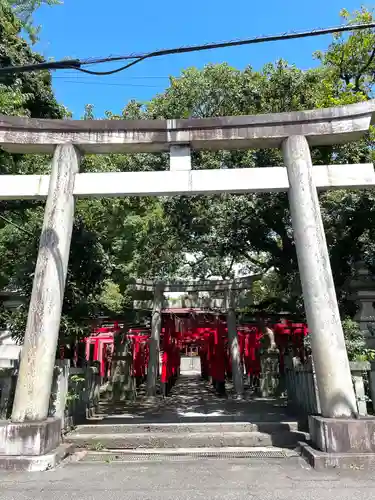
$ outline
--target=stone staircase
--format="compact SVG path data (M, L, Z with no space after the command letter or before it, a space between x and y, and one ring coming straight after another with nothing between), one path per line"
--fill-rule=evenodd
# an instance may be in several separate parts
M309 437L300 430L297 422L289 418L283 399L259 399L248 393L240 402L228 392L228 398L219 398L206 383L196 377L181 377L170 398L165 399L159 398L150 401L142 395L137 401L117 404L101 401L100 414L66 436L66 441L74 445L81 462L97 462L157 460L184 460L202 457L229 458L246 458L263 457L285 458L297 455L298 443L305 440Z
M91 461L129 461L153 459L173 459L193 457L285 457L297 455L298 442L306 440L306 434L298 430L298 424L294 422L271 422L267 423L233 422L147 424L90 424L80 426L67 436L67 441L75 446L76 450L80 450L84 462Z

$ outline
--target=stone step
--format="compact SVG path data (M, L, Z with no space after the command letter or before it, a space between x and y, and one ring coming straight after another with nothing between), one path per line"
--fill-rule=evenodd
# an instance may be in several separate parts
M298 431L300 425L295 421L269 422L238 422L220 422L158 423L132 424L125 424L121 423L117 424L87 424L78 426L76 430L72 435L95 434L97 435L101 434L126 434L173 433L179 434L182 433L199 433L222 432L256 432L273 433L285 431Z
M78 447L99 451L105 449L174 448L198 448L207 447L212 448L221 447L247 447L262 446L293 447L297 446L298 442L306 440L306 434L298 431L281 431L274 433L270 433L254 431L250 432L235 432L186 432L176 433L164 432L110 434L96 433L91 434L75 432L67 436L67 442L72 443Z
M238 423L250 422L261 423L285 423L296 422L289 413L278 408L278 410L266 408L258 408L250 412L235 412L236 407L232 413L225 414L219 411L215 411L203 413L186 411L185 412L167 411L157 411L153 414L149 414L130 410L124 413L124 408L98 413L90 418L87 423L90 425L107 424L117 425L124 424L134 425L167 424L171 425L176 424L186 424L190 423L197 424Z
M124 463L129 462L158 461L181 461L212 458L217 459L222 459L241 458L246 459L257 458L261 459L270 458L290 458L300 456L297 451L289 449L274 447L232 447L210 448L186 448L164 449L157 449L147 448L139 450L117 450L93 451L80 451L78 459L75 463L105 463L120 462Z

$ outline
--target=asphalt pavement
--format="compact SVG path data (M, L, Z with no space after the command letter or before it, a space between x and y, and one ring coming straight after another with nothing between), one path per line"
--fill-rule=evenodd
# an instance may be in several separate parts
M122 499L131 500L257 500L303 500L369 500L375 498L375 477L373 473L357 470L342 472L336 470L318 472L310 468L303 459L295 457L288 459L239 459L225 460L211 459L171 462L103 463L94 464L76 463L68 463L54 470L41 473L28 473L0 472L0 500L118 500Z

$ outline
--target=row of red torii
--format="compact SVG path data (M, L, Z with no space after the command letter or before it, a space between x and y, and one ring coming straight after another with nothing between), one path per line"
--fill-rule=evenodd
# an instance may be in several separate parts
M210 377L216 390L223 392L226 379L233 380L233 346L230 342L224 314L188 309L178 309L176 315L173 310L162 311L162 326L159 334L161 355L160 382L165 396L176 380L180 370L181 354L187 346L194 346L200 358L201 377L206 380ZM240 366L241 374L239 380L245 372L252 388L256 382L258 389L262 370L261 357L261 348L265 346L262 341L264 334L262 325L253 322L237 326L235 340L239 342L237 350L239 359L234 365L234 369ZM105 379L110 378L112 361L116 359L115 347L117 334L123 338L125 325L116 320L111 324L93 329L91 336L86 338L86 360L98 362L101 377ZM279 374L284 374L285 355L290 352L302 360L305 356L304 339L308 333L307 325L282 318L278 323L269 323L270 328L274 333L274 338L277 348L274 352L279 358ZM139 386L147 377L149 364L151 329L137 326L127 329L125 337L130 341L131 369L130 373ZM78 352L76 348L75 353L76 362L78 362ZM243 389L242 385L236 388L237 392ZM66 356L63 347L61 355ZM150 386L154 389L154 380ZM90 346L95 346L91 353Z
M251 301L251 288L254 281L261 279L262 275L258 274L230 280L177 281L169 282L146 280L137 280L131 287L134 291L151 292L155 295L152 301L144 301L135 300L133 304L134 308L142 310L152 309L151 333L149 341L149 356L147 376L147 394L151 397L156 396L157 386L157 376L159 369L160 340L162 329L162 312L166 310L172 312L176 310L177 304L171 305L165 297L165 293L179 293L189 297L184 302L188 302L190 306L196 310L202 305L212 310L220 311L226 315L226 329L232 367L232 373L234 388L239 397L243 392L243 365L241 361L241 351L238 339L238 327L236 321L236 311L241 293L247 290ZM217 355L218 366L224 363L224 351ZM208 293L209 297L199 297L200 292ZM222 321L217 324L222 328ZM214 334L219 333L216 327Z
M322 415L327 418L344 417L357 417L358 413L319 204L318 190L350 188L361 189L375 187L375 175L373 164L339 165L312 165L310 147L336 145L359 139L367 133L375 113L375 100L339 107L286 113L201 119L139 120L58 120L0 117L0 147L11 153L53 154L50 175L1 175L0 200L19 199L46 199L45 213L16 388L9 432L3 435L24 435L24 426L37 429L58 423L46 423L47 419L71 240L76 197L164 196L231 193L287 192L288 196L308 327L311 332L311 344ZM282 148L284 165L261 168L207 169L192 169L191 150L233 150ZM81 156L86 154L170 152L170 169L165 171L79 173ZM4 455L12 450L6 437ZM33 439L40 442L40 434L35 434Z

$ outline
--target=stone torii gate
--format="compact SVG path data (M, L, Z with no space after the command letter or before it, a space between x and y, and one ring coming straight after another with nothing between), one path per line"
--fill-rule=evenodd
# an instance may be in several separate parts
M319 204L317 189L368 188L375 185L373 164L312 166L310 146L333 145L359 139L367 132L375 112L375 100L334 108L264 115L177 120L105 120L89 121L34 119L0 116L0 146L11 153L53 154L51 175L2 175L0 179L0 199L46 199L45 213L14 402L11 421L0 424L0 455L36 457L50 452L59 442L59 423L47 418L53 372L67 270L76 197L159 196L287 191L293 228L307 319L312 336L311 342L324 425L331 429L337 422L334 417L347 417L343 424L348 426L358 414ZM191 150L234 150L251 148L282 148L285 166L261 168L244 168L209 170L191 170ZM170 171L151 172L79 173L80 160L83 154L157 152L170 152ZM357 435L368 436L367 426L358 420Z
M197 307L201 304L205 307L215 306L226 311L227 317L228 338L231 352L233 381L235 390L239 397L243 392L243 371L241 365L236 323L236 310L238 294L241 290L249 290L255 280L261 279L262 275L253 275L231 280L203 280L194 282L180 281L169 282L136 280L135 284L130 287L134 290L154 292L154 301L133 301L134 309L152 309L152 316L150 346L150 355L147 382L147 388L148 396L155 397L159 362L161 323L161 312L167 305L164 293L172 292L185 293L210 292L221 292L225 295L223 299L201 298L191 300L191 307Z

